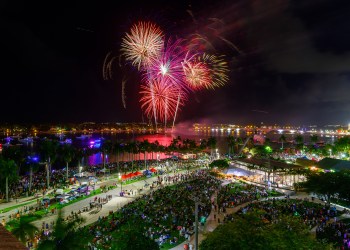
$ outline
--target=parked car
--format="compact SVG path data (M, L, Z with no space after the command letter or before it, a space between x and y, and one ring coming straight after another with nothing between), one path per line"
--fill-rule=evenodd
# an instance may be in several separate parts
M49 206L50 204L50 198L49 197L45 197L41 200L41 204L44 205L47 203Z
M70 202L69 201L68 199L63 199L62 200L61 199L59 203L61 204L65 204Z
M62 194L64 195L59 195L54 198L58 201L64 200L67 200L70 196L66 194Z

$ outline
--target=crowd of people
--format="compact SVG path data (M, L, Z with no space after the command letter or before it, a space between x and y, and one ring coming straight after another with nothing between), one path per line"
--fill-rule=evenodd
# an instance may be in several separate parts
M350 225L349 220L338 220L337 217L334 217L333 221L327 224L323 223L317 226L316 231L316 237L321 240L326 239L326 240L335 244L343 250L349 250L350 248Z
M254 185L243 183L232 183L234 184L229 184L221 187L220 191L218 193L217 198L219 207L233 207L238 205L241 204L262 198L265 198L269 196L268 190L264 187L259 187Z
M336 217L340 213L333 207L329 205L325 204L315 203L300 199L277 199L273 198L265 201L257 202L253 202L243 208L242 207L238 213L244 214L250 211L255 210L260 210L265 212L263 219L272 223L277 222L280 215L284 215L295 216L299 217L302 222L308 226L310 230L316 226L320 225L324 225L328 223L332 218Z
M202 170L198 170L187 174L177 174L172 177L168 177L158 178L157 185L162 185L166 182L176 184L178 184L153 191L149 194L143 196L136 199L116 212L112 213L107 217L102 217L94 224L87 229L93 239L90 248L93 249L108 249L111 245L111 238L115 239L117 234L123 233L127 223L131 223L134 228L138 228L144 235L158 243L160 246L167 243L172 244L188 239L194 232L193 224L194 220L194 201L190 199L191 196L198 197L202 204L207 204L204 206L199 206L199 216L208 216L210 212L211 196L219 186L220 182Z

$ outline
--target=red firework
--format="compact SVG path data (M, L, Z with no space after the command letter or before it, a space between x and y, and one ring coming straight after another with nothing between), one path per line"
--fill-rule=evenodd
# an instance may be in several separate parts
M179 108L184 105L184 101L185 97L183 91L175 85L171 84L171 82L166 78L156 78L149 81L147 84L141 85L141 89L140 93L142 96L140 100L141 104L141 107L144 111L146 115L150 117L154 117L156 120L165 121L172 119Z

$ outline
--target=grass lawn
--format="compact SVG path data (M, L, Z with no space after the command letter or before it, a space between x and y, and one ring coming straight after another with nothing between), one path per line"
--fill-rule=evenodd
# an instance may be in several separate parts
M2 210L1 209L2 213L5 213L12 210L17 208L23 206L37 202L36 201L36 199L34 200L23 203L18 204L14 206L9 207Z
M281 193L275 190L267 190L268 195L271 196L281 196L284 194L282 193Z
M123 184L124 185L130 184L136 182L143 180L149 179L145 176L142 177L136 179L130 180L128 180L124 181Z

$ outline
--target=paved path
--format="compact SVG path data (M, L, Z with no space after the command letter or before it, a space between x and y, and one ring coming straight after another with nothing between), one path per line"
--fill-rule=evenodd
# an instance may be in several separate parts
M26 197L16 200L11 201L7 203L1 203L0 206L0 211L3 209L14 206L18 205L22 205L17 208L11 210L5 213L0 213L0 217L1 221L4 218L8 223L9 219L10 221L9 216L12 215L23 208L25 206L31 206L36 205L36 202L38 198L42 198L42 194L38 197L30 196L31 197ZM112 176L96 183L96 189L100 188L102 186L110 186L117 182L120 188L118 177L115 175ZM141 188L142 188L145 181L143 180L138 182L142 183L140 184L135 185L137 182L130 184L127 185L125 189L123 184L123 190L127 189L131 189L136 190L136 187ZM74 206L74 209L78 210L82 208L82 207L87 205L83 201L85 200L83 200L67 206L67 207L72 206ZM157 177L153 177L154 179L150 178L146 180L146 181L151 184ZM105 198L106 193L100 195L96 195L99 197ZM91 197L86 199L88 200L87 204L88 206L90 200L96 196ZM119 187L119 189L115 189L115 191L119 196L120 189ZM53 189L52 189L48 191L48 192L45 196L53 192ZM70 185L69 188L78 187L75 185ZM178 173L182 173L186 171L180 171L182 172L176 172ZM27 202L31 202L30 204L26 204ZM85 204L83 205L78 205L80 204ZM144 170L139 170L142 171ZM23 205L20 204L22 203Z
M146 181L143 180L136 182L122 186L123 190L131 190L135 191L143 188L144 190L140 194L120 197L121 186L120 185L116 188L105 193L93 196L62 208L63 215L66 217L72 212L76 212L80 209L81 211L83 207L89 207L89 203L94 200L95 197L99 198L106 198L106 195L112 195L112 199L107 203L102 206L102 209L94 209L88 212L81 213L82 217L86 219L85 223L82 225L87 225L93 223L98 220L99 217L106 216L108 215L110 211L115 211L133 200L137 197L141 195L145 194L151 191L150 187L144 188L145 182ZM40 228L41 228L43 222L50 224L51 222L56 220L57 215L52 215L33 222L33 224ZM157 180L157 176L146 179L147 183L152 184L152 182ZM186 170L175 173L169 174L170 177L176 174L188 172Z
M17 201L15 200L5 203L0 204L0 211L3 209L14 206L18 205L22 205L17 208L11 210L5 213L0 213L0 219L5 218L6 221L9 221L9 216L15 213L19 210L20 210L25 206L31 206L36 205L37 199L40 198L39 199L43 197L41 194L39 197L37 197L32 196L19 199ZM107 179L96 183L96 189L100 188L100 186L111 185L112 185L112 183L117 181L117 178L110 178L112 179ZM51 188L45 196L46 196L54 191ZM72 188L77 185L71 185L68 187ZM31 202L30 204L26 204L27 202ZM20 204L22 203L23 205Z

